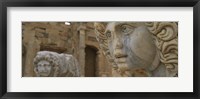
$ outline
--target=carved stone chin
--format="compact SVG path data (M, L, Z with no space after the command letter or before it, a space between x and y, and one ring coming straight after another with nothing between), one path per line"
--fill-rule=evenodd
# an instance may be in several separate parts
M66 54L59 54L55 52L45 51L39 51L34 59L34 71L38 77L76 77L80 76L80 69L77 61L72 55Z
M107 24L103 23L95 23L96 37L100 44L100 46L109 61L115 69L113 69L113 74L119 76L139 76L146 77L153 76L160 77L158 76L170 77L177 76L178 72L178 39L177 41L178 34L178 30L177 23L173 22L147 22L149 23L141 22L112 22Z

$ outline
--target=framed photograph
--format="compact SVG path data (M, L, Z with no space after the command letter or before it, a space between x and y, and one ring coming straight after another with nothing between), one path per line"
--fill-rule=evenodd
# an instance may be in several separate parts
M199 15L200 5L199 0L170 0L166 1L152 0L103 0L99 1L85 0L28 0L5 0L0 3L1 18L0 53L1 57L0 64L0 97L8 99L15 98L25 99L30 98L72 98L76 99L81 98L124 98L156 99L164 98L175 99L190 98L199 99L199 64L198 59L199 51Z

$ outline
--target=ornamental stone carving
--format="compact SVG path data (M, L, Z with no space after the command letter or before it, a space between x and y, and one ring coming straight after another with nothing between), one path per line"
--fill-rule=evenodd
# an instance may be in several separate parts
M80 75L80 70L79 65L77 61L72 55L66 54L59 54L55 52L45 51L39 51L34 59L34 72L35 72L37 77L79 77Z
M117 22L103 23L99 22L94 24L95 27L96 37L100 45L101 51L102 49L109 62L113 67L113 76L137 77L171 77L178 76L178 24L175 22Z

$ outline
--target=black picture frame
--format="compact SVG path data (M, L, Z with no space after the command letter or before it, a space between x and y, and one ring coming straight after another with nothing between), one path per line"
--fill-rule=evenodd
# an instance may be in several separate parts
M198 65L199 66L198 58L199 59L199 44L200 34L199 36L200 28L200 0L4 0L0 1L0 10L1 14L0 19L0 58L1 56L0 65L0 97L3 99L25 99L29 98L31 99L40 98L44 98L48 99L53 98L57 99L61 98L66 99L76 99L85 98L90 99L97 98L101 98L130 99L162 99L160 98L169 99L199 99L199 83L200 77L199 79L200 72ZM193 68L194 66L193 73L194 80L193 83L193 92L137 92L130 92L126 93L118 92L117 93L113 92L79 92L55 93L56 92L48 93L47 92L43 93L38 92L34 93L28 92L24 93L18 92L7 92L7 49L7 7L193 7L193 42Z

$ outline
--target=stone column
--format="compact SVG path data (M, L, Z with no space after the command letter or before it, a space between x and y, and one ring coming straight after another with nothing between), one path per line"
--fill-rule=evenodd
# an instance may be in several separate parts
M79 62L81 69L81 76L85 76L85 29L87 28L81 25L78 29L79 33Z
M40 46L39 42L35 37L35 31L33 30L24 31L27 32L23 34L28 38L24 38L25 42L26 53L25 58L26 56L24 67L24 76L27 77L31 77L35 75L34 72L33 60L36 55L37 51L38 52L40 48L39 44Z
M101 64L103 63L101 59L103 59L101 57L101 53L102 52L98 51L96 53L97 57L96 55L96 63L95 61L96 64L96 68L95 66L96 71L95 72L96 76L100 76L100 72L98 71L100 71L100 67L104 65L105 64Z

